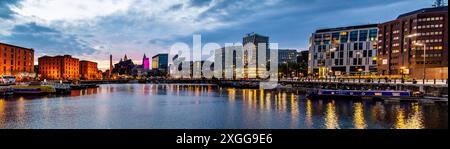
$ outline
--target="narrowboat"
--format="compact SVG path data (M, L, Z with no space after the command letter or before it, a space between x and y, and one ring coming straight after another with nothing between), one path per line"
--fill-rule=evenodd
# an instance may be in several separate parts
M413 97L412 92L408 91L391 91L371 90L335 90L321 89L317 89L319 90L314 90L309 92L309 96L315 98L313 97L322 98L353 98L351 99L358 98L409 98Z
M48 85L13 85L12 88L14 92L14 94L42 94L55 93L56 91L55 87Z
M12 88L8 86L0 86L0 96L5 96L12 95L14 93Z

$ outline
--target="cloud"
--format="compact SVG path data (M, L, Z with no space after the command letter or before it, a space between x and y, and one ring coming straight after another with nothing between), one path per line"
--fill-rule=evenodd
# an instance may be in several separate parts
M240 42L242 37L245 33L254 32L269 36L272 42L278 42L281 47L292 47L296 48L307 47L308 35L319 27L333 27L375 20L374 24L382 20L392 19L389 14L423 7L423 0L402 0L398 1L382 0L378 1L366 0L354 0L350 1L332 0L227 0L91 0L0 0L0 41L34 48L39 50L37 54L43 53L50 54L70 54L85 59L94 59L98 61L101 68L109 66L102 61L107 61L110 53L117 60L125 54L137 61L141 59L144 53L150 56L162 52L167 52L172 43L183 42L192 43L192 34L202 34L203 43L210 42L224 43L229 42ZM391 10L393 6L399 9Z
M38 25L35 23L29 23L22 25L18 25L13 28L10 35L7 37L0 37L1 40L12 44L21 45L27 47L34 48L36 52L36 56L41 56L45 54L53 55L74 54L72 55L85 54L91 54L96 51L88 45L87 42L81 39L74 35L67 35L60 32L56 30L46 27Z

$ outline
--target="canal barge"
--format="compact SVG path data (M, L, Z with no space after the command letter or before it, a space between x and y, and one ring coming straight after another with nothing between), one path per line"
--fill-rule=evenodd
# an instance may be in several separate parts
M54 86L46 85L15 85L11 86L13 90L14 94L29 94L33 95L38 94L45 94L56 93L56 90Z
M391 98L402 99L414 98L419 97L414 94L410 91L391 91L371 90L340 90L320 89L316 89L318 90L313 90L308 93L310 98L319 98L323 99L330 98L336 98L357 99L369 98L373 99L387 99Z
M8 86L0 86L0 96L5 96L12 95L14 92L12 88Z

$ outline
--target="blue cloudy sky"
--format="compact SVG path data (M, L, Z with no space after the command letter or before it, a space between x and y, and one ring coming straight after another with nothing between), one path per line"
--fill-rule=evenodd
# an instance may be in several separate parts
M192 43L192 34L202 34L202 43L215 42L221 44L233 42L241 42L243 37L246 33L255 32L270 37L270 42L279 44L279 48L293 48L303 50L307 48L309 35L317 29L322 28L383 22L393 19L401 13L432 6L433 0L0 0L0 42L14 44L35 49L35 57L46 55L70 54L80 58L97 61L101 68L107 68L109 54L113 54L115 61L126 54L138 63L144 53L149 56L168 51L171 45L177 42L183 42Z

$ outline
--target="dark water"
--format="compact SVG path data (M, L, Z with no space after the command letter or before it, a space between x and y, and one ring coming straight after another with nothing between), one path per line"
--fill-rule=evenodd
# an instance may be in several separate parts
M260 90L219 88L215 86L203 85L192 86L188 85L172 85L131 84L127 85L103 85L99 88L77 91L72 91L71 96L61 97L50 96L46 97L12 97L5 99L0 96L0 128L299 128L303 129L326 128L339 128L343 129L364 128L386 129L407 128L413 129L434 128L448 128L448 106L435 104L427 105L416 103L387 103L368 101L329 100L311 100L302 95L280 91L271 92Z

